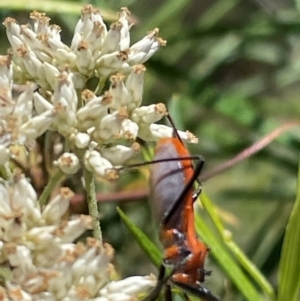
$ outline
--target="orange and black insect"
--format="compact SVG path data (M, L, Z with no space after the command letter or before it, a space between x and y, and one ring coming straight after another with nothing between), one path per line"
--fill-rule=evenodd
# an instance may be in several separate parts
M173 284L181 288L188 293L195 295L206 301L218 301L218 298L213 295L208 289L202 286L206 275L210 275L211 271L206 271L204 267L205 259L209 251L208 247L197 237L194 224L194 213L193 204L201 192L201 188L195 189L194 184L198 177L204 164L204 159L200 156L191 156L181 140L175 128L173 138L163 138L159 140L155 151L155 155L152 162L150 178L150 203L157 222L160 226L160 239L164 247L164 254L162 263L159 272L158 281L157 285L145 300L150 301L156 300L163 286ZM166 276L166 267L171 267L172 270L170 275ZM193 167L192 160L197 160L197 164ZM170 287L168 293L170 297Z

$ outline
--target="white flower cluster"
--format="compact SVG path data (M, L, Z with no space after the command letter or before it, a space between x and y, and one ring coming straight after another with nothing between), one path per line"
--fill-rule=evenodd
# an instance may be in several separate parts
M61 188L60 194L53 199L45 208L41 211L34 189L21 174L16 174L10 183L2 181L0 185L0 273L5 285L0 287L0 300L41 301L77 301L91 300L104 301L122 301L133 300L137 294L155 285L155 280L152 276L138 277L132 277L122 280L109 283L109 274L113 267L109 263L113 254L113 249L106 243L103 247L98 240L89 237L86 244L72 242L87 230L91 228L92 217L82 215L69 220L64 218L68 208L70 199L74 194L67 188Z
M4 23L12 49L10 55L0 57L0 164L5 164L13 154L9 145L30 143L47 130L56 131L66 138L71 152L79 154L75 150L81 149L82 158L76 159L73 153L72 160L61 159L56 162L63 172L72 174L78 170L82 159L86 168L98 176L113 179L118 175L110 171L117 165L122 165L140 151L136 141L137 136L147 141L154 141L162 137L172 137L173 132L172 128L155 123L167 114L165 106L161 103L141 107L145 68L142 64L150 58L165 42L158 35L158 29L154 29L138 42L130 46L130 25L128 19L129 12L125 7L121 10L118 21L110 26L108 30L98 10L87 4L82 11L81 18L77 23L70 48L61 41L59 26L49 24L50 19L43 13L34 12L30 15L34 25L19 25L13 18L7 18ZM86 82L93 77L99 78L99 88L110 78L110 87L99 96L89 90L84 89ZM19 83L32 82L36 84L29 84L17 97L12 93L13 79ZM196 138L191 133L178 131L184 141L196 142ZM37 84L40 90L36 91Z

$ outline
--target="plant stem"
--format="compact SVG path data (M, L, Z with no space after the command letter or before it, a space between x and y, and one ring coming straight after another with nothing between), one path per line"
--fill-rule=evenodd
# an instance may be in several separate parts
M93 237L97 239L102 243L102 234L99 220L99 216L97 202L95 186L94 174L86 169L85 167L84 169L84 176L87 195L87 200L89 213L92 218L93 236Z
M39 201L39 203L41 206L42 207L47 204L49 196L60 179L63 177L64 173L59 169L57 171L52 177L45 188L40 196Z

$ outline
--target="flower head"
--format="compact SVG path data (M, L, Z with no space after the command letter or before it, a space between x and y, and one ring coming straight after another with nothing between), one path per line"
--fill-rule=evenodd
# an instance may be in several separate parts
M126 160L110 162L112 156L101 157L101 153L107 153L107 146L116 153L120 150L119 158L125 150L120 147L120 140L126 149L139 137L147 141L156 140L160 137L172 137L172 129L165 126L165 129L155 123L168 114L165 106L160 104L141 107L145 67L141 64L147 61L165 42L158 35L159 31L157 28L149 32L144 38L130 46L130 31L131 25L128 18L130 12L125 7L121 10L118 21L107 28L98 10L87 4L81 11L81 17L77 23L70 47L63 43L60 36L61 29L56 25L51 25L49 16L35 11L30 15L33 25L19 25L15 19L7 18L4 23L12 48L12 55L0 57L0 99L5 109L1 112L4 118L0 127L0 139L5 142L5 148L0 150L3 162L8 160L10 156L9 145L14 143L25 144L34 140L48 129L60 133L69 143L72 152L76 152L76 147L89 152L82 156L84 165L98 175L104 177L108 174L103 168L111 169L118 163L124 163L137 153L133 151L126 152ZM110 80L110 88L97 96L91 91L82 88L90 77L98 77L100 83ZM12 83L16 72L16 78L35 82L40 88L35 90L37 86L28 84L27 88L16 99L12 94ZM98 155L91 161L88 147L89 143L98 143L98 148L92 151ZM183 140L194 142L189 135L180 132Z
M139 293L144 291L155 285L155 279L151 277L132 277L119 281L109 282L110 272L112 268L111 261L113 254L113 248L107 244L102 245L99 241L93 238L88 238L85 244L81 242L73 243L77 238L88 229L91 229L91 217L82 215L66 220L66 213L73 194L68 188L62 188L59 194L51 200L45 208L41 209L33 188L22 174L15 174L11 183L4 181L0 182L0 221L1 225L0 238L0 266L9 268L9 272L6 278L5 284L0 293L0 300L112 300L113 296L117 294L119 300L129 300Z
M160 36L157 28L149 32L138 42L131 44L129 13L128 8L122 8L117 21L107 28L98 10L87 4L82 10L70 45L66 45L61 39L59 26L51 24L47 14L34 11L30 15L31 25L19 25L15 19L9 17L3 22L11 48L10 54L0 57L0 172L3 177L0 181L0 265L7 273L0 291L0 300L96 300L100 301L121 300L136 300L136 296L154 286L156 281L153 276L135 277L110 282L111 262L113 248L103 243L95 233L99 226L98 213L95 195L94 175L111 180L118 178L119 165L123 165L141 150L136 140L155 141L160 137L173 137L173 128L156 123L169 113L163 103L142 106L144 77L146 69L143 64L166 43ZM17 159L21 150L29 162L32 147L39 137L54 132L58 141L55 145L55 160L50 167L59 167L58 175L62 174L66 177L84 173L85 181L84 186L89 202L93 201L94 212L89 205L90 215L68 216L68 209L73 193L69 188L61 187L58 193L53 187L61 181L54 176L50 179L38 202L38 193L24 175L16 169L10 170L10 162L27 172ZM82 242L77 242L80 235L93 228L95 237ZM86 83L92 78L98 78L98 85L95 91L87 90ZM192 134L178 131L184 141L195 142L196 138ZM39 204L45 204L49 197L50 202L44 207ZM41 159L36 155L39 164Z

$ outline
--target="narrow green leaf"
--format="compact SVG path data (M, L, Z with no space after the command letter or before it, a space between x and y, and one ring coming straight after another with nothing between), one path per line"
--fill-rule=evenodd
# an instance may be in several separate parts
M154 24L158 27L163 28L164 24L168 24L168 22L172 22L178 18L178 14L186 7L191 0L178 0L174 1L172 0L168 0L170 1L165 1L160 3L162 4L156 12L156 13L152 14L150 18L146 22L144 21L139 28L140 29L137 29L139 33L142 33L148 31L153 25Z
M19 0L13 0L9 1L0 1L0 8L4 9L17 10L28 10L30 11L35 10L44 11L48 13L56 13L73 14L77 14L79 15L83 5L81 2L64 1L42 0L44 1L36 0L27 1ZM111 21L116 20L116 13L111 10L101 8L101 14L105 20Z
M201 29L206 30L210 29L211 27L215 25L231 10L238 4L239 4L240 0L220 0L215 2L214 2L206 12L199 19L198 24L197 24Z
M162 259L162 257L161 253L157 247L152 242L139 228L130 221L123 211L119 208L117 208L117 210L122 220L127 228L133 236L136 241L144 251L151 261L156 267L159 267L161 263Z
M279 268L279 278L278 297L277 301L297 301L299 296L300 280L300 213L300 164L299 167L297 187L297 193L296 200L291 213L286 230L282 250Z
M196 227L202 240L211 248L211 252L220 265L246 299L250 301L263 301L264 299L250 281L244 273L240 266L228 251L224 245L224 244L209 227L199 216L199 214L196 214Z
M204 207L209 214L214 224L217 228L226 246L231 252L238 261L239 263L256 282L259 285L266 295L268 295L271 300L275 299L274 291L271 285L261 272L257 268L249 259L246 255L232 239L231 236L229 237L225 234L229 232L226 231L217 213L213 204L204 192L201 196L201 202Z

